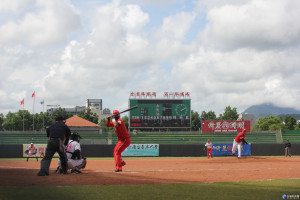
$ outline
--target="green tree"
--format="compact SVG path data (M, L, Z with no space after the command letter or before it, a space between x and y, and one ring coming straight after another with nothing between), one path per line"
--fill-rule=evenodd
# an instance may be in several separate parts
M32 131L33 129L33 115L27 110L19 110L18 113L16 113L18 119L21 119L22 122L20 124L22 128L17 128L20 126L16 126L15 130L23 130L23 121L24 123L24 131Z
M86 109L88 110L84 110L79 113L78 116L87 120L94 123L98 124L98 115L95 113L91 112L91 109Z
M107 127L106 124L107 120L108 119L104 118L100 121L100 125L102 128L103 132L112 132L115 130L111 127Z
M15 130L15 125L16 117L14 113L9 112L6 114L6 118L5 116L2 126L3 124L3 129L7 131L10 131Z
M31 114L26 110L20 110L16 113L13 113L9 112L5 117L2 124L3 128L3 130L10 131L23 131L23 123L24 125L24 131L32 131L33 125L33 119Z
M295 125L295 130L300 130L300 120L296 126Z
M217 119L216 115L214 111L210 111L206 113L205 111L202 111L200 118L201 121L207 121L216 120Z
M52 118L55 119L57 115L58 116L61 116L65 118L66 119L67 119L73 116L73 114L71 113L67 113L65 109L63 108L59 108L52 113Z
M35 130L38 131L42 131L46 129L46 127L47 127L53 124L56 121L53 118L50 114L51 113L45 112L39 112L41 113L37 113L34 115L35 119Z
M2 113L0 113L0 131L3 131L3 126L4 118L4 114Z
M225 109L224 113L219 116L218 120L237 120L239 116L237 112L237 109L236 108L232 108L229 106L228 105Z
M191 116L192 130L194 131L198 131L201 127L201 122L200 117L198 113L199 112L193 112L195 111L191 110Z
M9 131L22 131L23 129L23 117L22 113L20 116L20 112L22 112L23 111L19 111L19 113L13 113L9 112L6 116L4 120L3 125L4 130ZM24 130L26 130L25 126L24 125Z
M122 119L127 129L128 129L128 124L129 120L128 115L127 117L126 115L122 117Z
M277 117L271 116L268 117L260 118L254 125L252 129L254 131L262 131L279 130L281 128L282 124L281 120Z
M292 116L286 116L284 120L284 129L287 130L294 130L296 125L297 125L297 123L296 119Z

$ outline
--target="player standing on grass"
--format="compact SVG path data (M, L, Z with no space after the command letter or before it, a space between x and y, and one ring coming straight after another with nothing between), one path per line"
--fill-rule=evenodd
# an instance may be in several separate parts
M111 122L111 117L108 117L107 119L106 126L109 127L114 127L115 131L116 134L118 138L118 142L115 147L114 150L114 156L116 169L115 172L122 172L122 165L123 167L126 163L122 159L122 153L131 143L131 139L129 134L123 121L120 117L120 114L118 110L114 110L113 113L113 118Z
M241 145L243 144L247 144L248 146L248 144L245 140L246 135L245 132L246 134L246 129L243 129L242 132L239 133L236 137L233 142L232 153L234 156L235 154L236 149L238 149L238 157L240 160L241 156Z
M210 139L208 139L206 144L205 145L206 149L207 147L207 156L209 160L209 155L212 159L213 157L212 153L213 149L213 145L210 141ZM204 149L205 151L205 148Z

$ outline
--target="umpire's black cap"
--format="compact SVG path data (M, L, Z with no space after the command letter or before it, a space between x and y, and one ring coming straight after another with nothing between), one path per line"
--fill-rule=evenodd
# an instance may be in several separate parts
M59 115L57 117L56 115L55 121L64 121L65 119L63 116Z

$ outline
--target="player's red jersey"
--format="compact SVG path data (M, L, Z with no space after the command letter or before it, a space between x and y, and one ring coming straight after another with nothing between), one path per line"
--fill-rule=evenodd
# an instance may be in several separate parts
M115 122L120 125L119 126L115 126L114 123L109 120L107 120L106 125L108 127L114 127L116 135L117 135L119 141L124 139L130 137L129 133L128 133L125 125L122 119L119 119Z
M241 132L236 136L235 141L239 143L242 142L243 138L244 140L246 136L244 132Z

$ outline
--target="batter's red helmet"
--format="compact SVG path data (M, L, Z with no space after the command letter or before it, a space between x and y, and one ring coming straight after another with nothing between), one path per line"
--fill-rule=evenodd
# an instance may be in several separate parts
M119 118L120 116L119 111L118 110L114 110L113 112L113 116L114 115Z
M246 129L243 129L242 132L246 132Z

